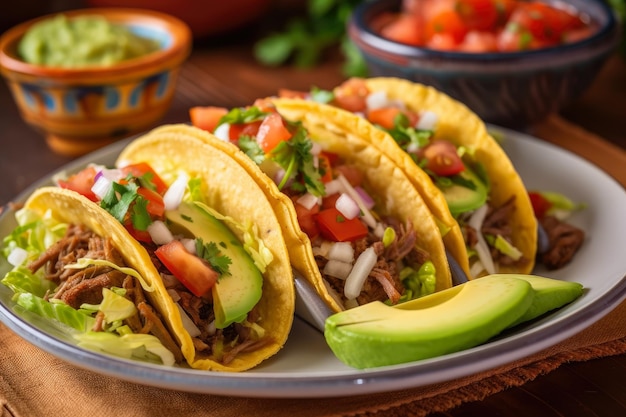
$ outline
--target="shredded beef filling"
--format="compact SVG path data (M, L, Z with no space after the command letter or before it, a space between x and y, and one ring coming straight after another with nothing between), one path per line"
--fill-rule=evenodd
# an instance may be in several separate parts
M176 292L179 298L178 303L200 331L200 335L192 338L196 352L201 353L203 357L207 357L227 366L239 353L251 352L259 349L271 343L272 339L268 335L258 340L248 326L239 323L235 323L224 329L215 329L214 324L215 318L211 291L199 298L193 294L177 280L173 279L164 280L166 288ZM173 277L171 273L158 259L151 248L147 248L155 265L163 277ZM248 323L258 323L262 320L255 307L248 314L247 319Z
M583 243L585 236L585 232L576 227L559 220L553 216L546 216L539 221L548 235L549 243L549 249L543 254L539 256L540 261L549 269L558 269L569 263Z
M157 337L167 349L173 353L177 363L181 363L183 359L182 352L157 312L149 304L137 279L108 266L89 266L83 269L65 269L66 265L72 264L83 258L106 260L121 267L126 266L120 253L113 245L110 239L101 237L81 225L70 225L64 237L52 246L39 257L27 266L33 273L43 268L46 279L54 282L57 286L53 293L47 295L47 298L58 299L77 309L84 303L99 304L103 299L102 290L106 288L117 287L126 289L125 297L134 303L138 310L135 315L124 320L124 324L128 325L135 333L151 334ZM102 331L103 318L101 315L96 317L95 331Z
M484 235L489 235L495 237L499 235L510 243L512 242L512 229L509 223L509 220L515 210L515 196L513 196L499 207L495 208L490 206L483 222L481 233ZM505 254L491 246L491 255L495 264L502 266L523 266L530 261L523 256L516 260ZM463 226L463 233L467 247L474 247L478 240L476 230L465 223Z
M417 235L411 223L401 224L391 219L385 219L396 232L396 240L386 248L380 238L370 232L367 237L351 242L354 249L354 259L356 260L363 251L372 245L378 257L377 262L365 281L360 294L356 299L359 305L374 301L384 301L389 300L396 304L405 290L399 276L402 264L411 265L421 265L429 260L429 254L416 246ZM347 301L343 294L344 280L331 276L322 273L323 277L344 302ZM316 260L319 270L323 271L328 259L318 254Z

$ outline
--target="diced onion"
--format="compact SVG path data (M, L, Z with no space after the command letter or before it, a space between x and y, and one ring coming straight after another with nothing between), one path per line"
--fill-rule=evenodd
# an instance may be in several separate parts
M495 274L496 272L495 266L488 246L481 232L483 222L486 216L489 207L485 204L479 208L473 213L468 222L468 225L476 230L477 242L475 246L475 249L479 258L488 274Z
M230 141L230 124L226 123L224 123L220 125L213 131L214 136L223 141L228 142Z
M331 276L344 280L348 277L350 272L352 268L352 264L350 263L343 262L336 260L329 260L326 264L323 269L323 274Z
M421 130L434 130L438 121L438 117L437 114L431 111L425 111L420 114L419 119L415 126L416 129Z
M178 302L181 298L179 294L176 290L172 289L166 289L167 292L170 296L174 302Z
M315 156L319 155L322 151L322 148L320 144L316 142L312 142L311 153L311 154Z
M336 179L330 181L325 184L325 193L327 196L338 193L344 191L345 191L342 186L340 181Z
M362 216L363 221L371 228L374 229L376 228L377 222L372 215L365 205L362 199L344 176L340 174L337 179L338 179L348 195L356 202L363 213Z
M171 185L165 193L163 199L165 210L175 210L181 203L185 193L189 179L188 175L184 172L181 172L178 177Z
M180 305L177 302L176 305L180 313L181 318L183 326L192 338L200 335L201 334L200 330L191 319Z
M106 196L111 189L112 185L112 180L111 180L103 175L100 175L96 180L90 190L101 200Z
M308 210L310 210L319 202L319 198L316 196L312 194L307 192L301 196L296 200L298 204L302 205L304 207Z
M328 254L331 248L334 244L334 242L325 240L323 240L320 246L313 246L312 250L315 256L319 256L318 255L323 257L328 258Z
M362 188L358 186L357 186L355 187L354 187L356 192L358 193L362 200L366 208L370 209L370 210L374 207L375 203L372 197Z
M207 332L209 335L213 335L215 334L217 330L215 322L215 320L214 320L207 324Z
M376 91L369 94L366 98L366 106L368 110L373 110L389 106L389 102L386 91L382 90L380 91Z
M335 207L343 216L349 220L356 218L360 213L360 209L357 203L346 193L342 193L336 201L335 203Z
M187 251L192 254L196 254L196 244L195 239L185 238L184 239L180 239L181 242Z
M336 260L348 263L352 263L354 260L354 249L350 242L334 242L328 251L326 258L332 260Z
M159 220L155 220L146 228L153 242L158 245L163 245L171 242L174 238L171 232L163 221Z
M364 283L372 269L376 264L378 258L373 247L369 247L359 255L349 275L346 279L344 287L344 295L349 300L357 298L360 293Z
M28 252L24 249L19 247L14 247L11 251L8 256L7 259L10 264L14 266L18 266L24 263L28 256Z
M481 261L477 260L471 265L470 270L470 277L468 278L475 278L479 276L485 269Z

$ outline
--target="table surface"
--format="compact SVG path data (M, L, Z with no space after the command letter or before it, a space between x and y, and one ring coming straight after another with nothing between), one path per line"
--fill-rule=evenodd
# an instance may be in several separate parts
M214 105L230 107L249 104L256 98L273 94L281 87L307 90L312 84L322 88L330 88L343 80L338 60L331 59L312 69L276 68L265 68L258 65L251 56L250 44L221 39L213 39L195 45L193 54L183 67L173 106L164 118L163 123L188 121L188 108L195 105ZM520 387L509 389L478 402L464 404L440 416L498 415L569 416L626 416L626 355L618 355L586 362L565 364L554 371ZM71 158L53 154L47 147L41 135L33 130L22 121L6 86L3 82L0 86L0 178L4 179L0 191L0 205L4 205L21 191L40 178L69 162ZM623 126L626 113L626 62L615 56L607 64L600 76L586 94L562 112L564 118L603 138L622 149L626 149L626 130ZM619 173L623 167L602 166L602 161L595 161L604 169ZM583 149L578 153L593 152L593 149Z

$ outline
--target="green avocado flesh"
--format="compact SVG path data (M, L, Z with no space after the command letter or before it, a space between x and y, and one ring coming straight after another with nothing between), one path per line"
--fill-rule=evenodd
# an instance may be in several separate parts
M335 314L327 319L325 329L325 338L332 351L342 361L348 365L359 369L398 364L435 357L473 347L485 342L508 328L572 301L582 293L582 286L546 278L513 274L482 277L427 296L391 307L379 302L374 302Z
M224 328L233 323L243 321L249 312L260 300L262 292L263 277L250 256L244 249L241 243L231 230L220 221L199 207L189 203L183 203L175 210L166 212L166 217L169 222L175 224L173 228L176 232L182 231L187 237L200 238L206 243L215 242L223 254L231 259L229 274L222 275L212 290L215 317L217 328Z
M579 283L552 279L534 275L515 275L515 277L525 280L530 283L535 293L533 302L525 314L521 317L511 326L534 319L550 311L554 310L572 302L583 294L583 286ZM504 275L495 274L496 277Z
M485 204L488 194L488 190L484 183L469 169L466 169L459 174L465 181L470 181L476 185L475 189L471 189L467 187L458 184L454 184L448 187L442 187L441 190L445 198L452 216L456 216L465 212L474 210Z

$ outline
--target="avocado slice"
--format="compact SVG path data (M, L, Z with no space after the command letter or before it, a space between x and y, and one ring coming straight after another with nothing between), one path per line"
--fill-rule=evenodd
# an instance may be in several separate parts
M361 369L409 362L433 357L466 349L483 343L501 332L525 314L532 304L534 292L530 283L524 280L510 277L495 277L485 276L424 297L391 307L379 302L373 302L330 316L326 321L324 334L329 347L339 359L350 366Z
M482 180L470 169L466 167L466 169L457 174L463 182L470 182L475 185L474 189L455 183L446 187L440 187L452 215L455 216L465 212L474 210L480 207L486 203L488 195L488 188Z
M232 261L229 268L229 274L221 276L212 291L216 327L222 329L233 323L243 321L249 312L260 300L262 293L263 278L261 273L254 263L251 257L245 250L239 240L227 226L203 209L192 203L182 202L177 209L166 212L166 217L175 233L179 233L192 238L200 238L206 243L215 242L225 256L229 257Z
M554 310L572 302L583 294L583 285L579 283L559 280L533 275L509 274L508 276L512 276L516 278L525 280L530 283L535 293L535 296L531 305L524 315L515 322L510 327L536 318L550 311ZM499 277L506 276L501 274L495 274L491 276Z

